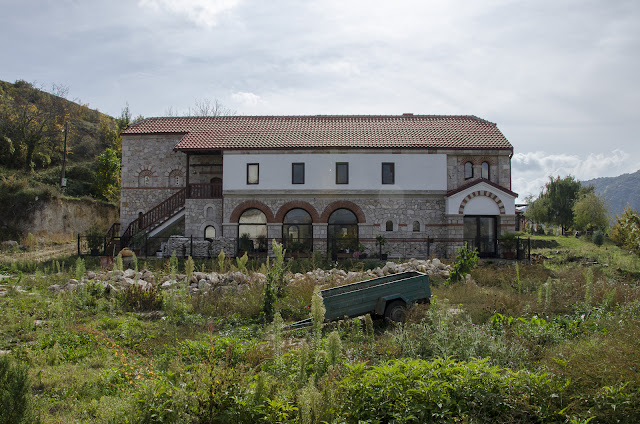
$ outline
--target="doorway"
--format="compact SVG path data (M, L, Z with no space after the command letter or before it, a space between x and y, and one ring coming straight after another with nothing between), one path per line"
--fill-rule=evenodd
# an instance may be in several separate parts
M464 216L464 240L470 248L476 248L480 257L495 257L497 252L497 220L496 216Z

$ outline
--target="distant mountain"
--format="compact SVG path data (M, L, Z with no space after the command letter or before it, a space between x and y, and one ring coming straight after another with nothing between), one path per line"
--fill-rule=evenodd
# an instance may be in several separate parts
M640 210L640 169L634 173L621 175L616 177L608 177L598 178L580 182L585 186L594 186L595 192L606 200L612 217L620 214L627 205L636 210Z

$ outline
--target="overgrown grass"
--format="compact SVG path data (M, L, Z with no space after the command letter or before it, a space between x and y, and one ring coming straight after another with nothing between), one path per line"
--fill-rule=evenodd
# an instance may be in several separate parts
M80 262L75 257L3 271L13 276L2 281L7 293L0 297L0 351L21 369L29 370L27 405L45 423L72 422L102 423L217 422L233 423L470 422L521 423L532 422L638 422L640 418L640 371L636 365L640 352L640 287L637 276L639 260L610 245L599 248L583 240L570 238L574 247L560 244L557 248L535 250L546 258L533 265L484 265L472 271L473 281L444 285L441 278L432 278L433 303L411 308L406 324L392 325L365 317L325 324L324 328L288 330L261 322L265 279L254 271L267 271L263 263L248 261L246 285L191 295L184 287L171 291L131 289L117 294L98 284L86 284L71 292L54 293L47 288L75 278ZM288 322L308 317L316 282L306 275L287 285L275 305L276 318ZM154 270L157 278L185 272L185 264L139 259L139 267ZM220 271L217 259L192 264L194 271ZM297 271L313 270L314 260L288 264ZM96 269L97 261L85 260L85 268ZM234 270L234 263L225 259L225 271Z

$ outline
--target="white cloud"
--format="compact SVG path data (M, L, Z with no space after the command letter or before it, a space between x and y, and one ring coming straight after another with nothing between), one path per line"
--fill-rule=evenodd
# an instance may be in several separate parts
M231 99L235 102L243 106L247 106L251 107L263 103L263 101L260 96L250 92L236 92L231 95Z
M544 185L548 180L549 176L557 176L564 177L570 175L582 181L600 177L615 176L628 172L636 172L638 164L631 160L629 153L616 148L609 155L601 153L596 154L592 153L584 157L574 154L547 154L543 151L520 153L516 153L512 159L512 186L514 191L518 193L520 201L530 194L537 196Z
M148 7L156 11L167 11L174 14L183 15L189 20L200 26L207 27L212 27L216 25L218 21L219 15L232 9L239 5L242 0L139 0L139 4L143 7Z

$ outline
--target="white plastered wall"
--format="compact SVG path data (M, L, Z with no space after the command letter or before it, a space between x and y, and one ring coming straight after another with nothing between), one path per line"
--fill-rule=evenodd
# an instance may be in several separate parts
M476 193L474 197L468 199L464 207L464 215L515 215L515 197L496 188L486 183L481 182L447 198L446 205L446 213L449 215L455 215L459 214L460 206L467 197ZM504 206L504 213L502 214L500 210L500 205ZM491 197L495 195L495 199Z

